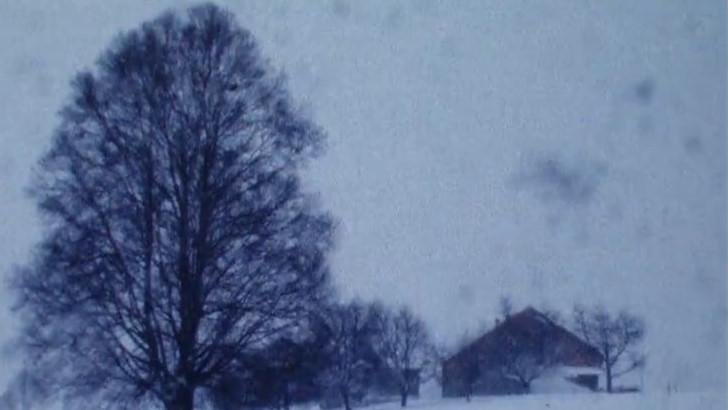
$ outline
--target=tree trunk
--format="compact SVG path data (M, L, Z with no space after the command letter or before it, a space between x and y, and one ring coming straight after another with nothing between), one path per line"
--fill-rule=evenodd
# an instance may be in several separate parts
M407 405L408 394L408 390L406 387L400 389L401 403L401 407L406 407Z
M283 409L285 410L289 410L290 408L291 400L289 390L289 386L288 382L284 382L283 397Z
M174 396L171 401L165 403L165 410L194 410L194 398L195 392L193 388L187 387L180 387Z
M612 371L611 366L607 365L606 368L606 385L607 391L608 393L612 393Z
M348 390L342 387L341 392L342 399L345 409L346 410L351 410L351 408Z

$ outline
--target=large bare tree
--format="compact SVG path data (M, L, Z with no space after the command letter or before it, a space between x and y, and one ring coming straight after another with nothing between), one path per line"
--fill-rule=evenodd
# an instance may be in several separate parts
M574 309L573 316L575 330L579 333L584 340L599 350L604 359L603 366L605 374L607 392L613 392L613 379L641 367L645 364L645 356L635 349L644 336L645 330L645 325L642 319L625 311L613 315L604 308L600 306L589 308L577 305Z
M403 306L394 313L383 309L378 318L378 326L375 344L380 357L388 368L394 373L399 390L401 407L406 407L412 384L419 381L415 378L417 373L423 371L425 367L430 365L433 358L433 346L425 322L415 315L410 308Z
M325 386L338 394L346 410L351 410L354 398L366 394L366 388L370 381L369 377L376 358L372 345L373 339L377 331L377 322L378 310L377 306L357 301L353 301L345 304L333 304L323 310L320 319L326 333L327 342L323 349L327 358L328 364L320 376L320 382Z
M323 132L293 108L283 80L261 56L251 34L237 26L230 14L212 5L191 8L185 15L169 13L117 38L91 71L81 73L74 79L72 96L61 112L61 123L39 168L33 191L46 222L45 237L36 252L35 260L16 275L28 345L38 362L53 366L65 396L86 395L134 408L143 400L158 401L168 410L192 410L197 389L208 386L235 364L233 359L295 322L327 281L326 254L331 242L331 220L300 187L299 168L322 149Z

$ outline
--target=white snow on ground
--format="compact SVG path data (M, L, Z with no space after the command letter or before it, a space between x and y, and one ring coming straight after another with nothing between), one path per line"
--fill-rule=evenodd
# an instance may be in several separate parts
M510 410L535 410L539 409L566 410L726 410L726 400L725 393L717 392L666 394L661 393L607 394L601 393L579 394L538 394L511 396L475 397L471 402L467 402L463 399L413 400L407 408L413 410L477 410L481 409ZM398 403L389 403L365 408L368 410L396 410L400 408Z
M559 394L570 393L575 394L586 393L584 394L592 393L589 389L578 385L565 379L565 378L558 376L542 378L534 380L531 384L531 391L536 394Z
M691 392L669 394L661 392L617 394L595 393L571 394L541 394L474 397L469 403L463 398L444 399L438 398L411 399L406 410L541 410L545 409L554 410L726 410L727 402L725 392L715 391ZM400 410L399 401L360 407L355 407L355 410ZM63 406L58 404L45 407L31 407L27 409L12 406L8 409L0 407L3 410L62 410ZM294 410L320 410L320 406L313 404L294 406Z

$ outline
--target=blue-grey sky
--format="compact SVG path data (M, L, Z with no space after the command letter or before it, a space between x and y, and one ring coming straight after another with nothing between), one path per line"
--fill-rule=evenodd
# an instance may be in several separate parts
M646 385L662 389L669 381L687 389L726 388L726 13L724 1L625 0L611 1L321 1L223 2L256 37L275 66L286 70L295 99L329 134L329 152L307 169L309 187L340 220L338 248L332 257L335 279L345 296L378 297L390 303L409 303L428 321L438 339L446 343L493 320L499 294L510 294L518 308L530 304L568 310L576 302L628 308L646 317L648 325ZM0 1L0 142L0 274L27 260L41 229L32 201L24 194L32 168L48 144L73 73L91 65L117 32L134 28L171 6L180 7L191 2L155 1ZM0 340L10 340L15 332L8 291L1 291ZM0 387L9 374L0 375Z

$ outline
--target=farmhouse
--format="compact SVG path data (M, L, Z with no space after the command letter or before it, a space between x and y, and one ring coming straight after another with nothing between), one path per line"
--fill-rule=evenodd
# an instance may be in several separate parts
M541 312L529 307L498 322L495 327L466 346L443 362L442 375L442 397L468 397L473 395L527 394L531 389L531 382L541 378L557 378L565 385L576 387L580 386L593 390L597 389L599 380L599 369L604 359L596 349L554 322Z

